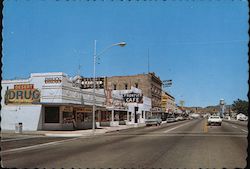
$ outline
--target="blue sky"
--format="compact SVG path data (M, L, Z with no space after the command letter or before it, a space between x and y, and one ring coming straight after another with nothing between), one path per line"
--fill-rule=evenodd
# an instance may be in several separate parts
M134 2L108 1L52 1L11 1L4 1L3 18L3 61L2 75L3 79L12 79L16 77L29 77L32 72L64 72L70 76L77 75L79 63L81 75L89 77L93 76L93 60L94 40L97 40L97 52L101 51L109 45L125 40L127 44L124 48L114 47L101 56L100 62L97 66L97 76L130 75L148 73L148 48L149 52L150 70L156 73L162 80L173 79L173 86L167 89L176 99L177 104L181 100L185 100L185 106L205 106L218 104L220 99L224 98L226 103L230 104L238 98L247 100L248 86L247 82L248 78L248 32L248 1L228 1L224 0L218 1L146 1Z

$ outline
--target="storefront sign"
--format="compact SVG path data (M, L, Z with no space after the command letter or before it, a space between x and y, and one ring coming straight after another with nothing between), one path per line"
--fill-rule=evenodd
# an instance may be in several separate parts
M22 84L18 85L14 85L14 89L10 89L6 90L5 97L5 102L6 104L15 103L29 103L40 102L40 91L36 89L34 89L34 85L32 84Z
M126 93L128 94L123 94L123 98L126 103L143 103L143 94L137 93Z
M84 112L88 113L92 112L93 108L92 110L92 107L80 107L78 108L79 107L75 108L75 111L78 112Z
M69 106L63 106L63 110L62 108L63 112L73 112L73 107Z
M48 77L46 78L45 79L45 84L54 83L61 83L62 81L61 77Z
M93 78L82 78L81 81L81 89L92 89L94 85L94 83ZM104 87L104 78L95 78L95 80L96 88L100 88L103 89Z

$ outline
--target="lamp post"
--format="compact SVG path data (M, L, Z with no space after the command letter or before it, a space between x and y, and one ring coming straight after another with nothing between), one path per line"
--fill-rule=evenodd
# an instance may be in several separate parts
M96 61L97 57L101 55L106 52L106 51L114 46L119 46L123 47L127 44L125 42L121 42L113 44L109 46L102 51L98 54L97 55L96 49L96 45L97 41L95 39L94 44L94 48L93 63L94 64L93 69L93 119L92 130L94 135L95 131L95 118L96 102L96 95L95 91L96 87Z

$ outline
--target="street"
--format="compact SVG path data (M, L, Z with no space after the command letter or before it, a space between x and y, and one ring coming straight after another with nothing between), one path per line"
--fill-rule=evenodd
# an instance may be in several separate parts
M60 138L38 137L16 140L12 140L8 138L2 138L2 166L10 168L14 167L23 168L113 168L205 168L242 168L246 167L247 149L247 123L244 124L232 123L228 121L223 121L222 126L207 126L205 117L204 119L198 119L181 121L173 123L162 124L160 127L154 126L128 129L97 136L73 138ZM26 147L30 146L30 148L19 149L22 145ZM43 146L36 146L40 144L44 144ZM50 142L54 144L46 144Z

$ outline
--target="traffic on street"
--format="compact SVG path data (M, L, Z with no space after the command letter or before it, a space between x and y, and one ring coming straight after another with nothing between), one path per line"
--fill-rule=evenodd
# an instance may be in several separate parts
M3 166L9 168L17 167L26 168L51 168L55 167L74 168L163 168L192 168L244 168L246 165L247 151L247 133L248 135L247 123L232 123L227 121L223 121L221 126L207 126L207 118L197 118L199 119L188 120L171 123L166 123L159 126L155 126L135 128L111 132L99 136L95 136L71 138L56 138L40 136L33 137L29 136L25 136L13 139L3 137L2 144L2 151L1 153Z

